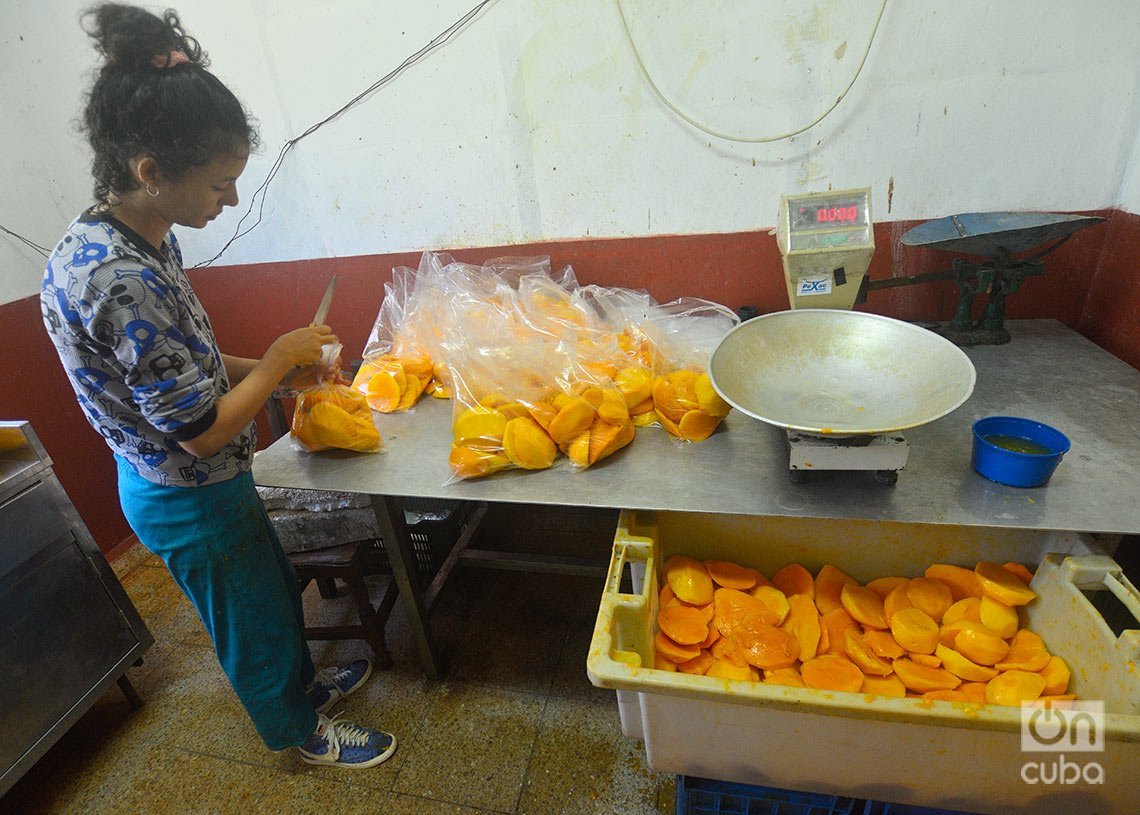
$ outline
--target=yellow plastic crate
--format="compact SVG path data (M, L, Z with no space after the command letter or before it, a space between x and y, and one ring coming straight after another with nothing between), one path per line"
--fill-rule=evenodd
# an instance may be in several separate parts
M657 771L983 813L1085 813L1137 815L1140 804L1140 630L1127 630L1118 638L1080 590L1107 587L1139 618L1140 597L1116 564L1085 536L1032 531L866 521L622 512L588 659L587 671L594 685L616 689L624 732L644 740L649 766ZM788 562L799 562L813 572L827 562L862 582L886 575L917 576L934 561L971 567L980 560L1038 563L1033 586L1039 598L1023 609L1023 623L1042 636L1050 651L1064 657L1074 673L1070 689L1082 699L1104 701L1103 752L1068 753L1022 752L1022 710L1015 708L837 693L652 670L657 610L657 575L663 562L676 553L702 559L732 560L770 575ZM1100 764L1103 783L1028 783L1023 776L1049 779L1057 762L1079 765ZM633 592L621 592L622 575L632 575ZM1062 767L1057 778L1073 775Z

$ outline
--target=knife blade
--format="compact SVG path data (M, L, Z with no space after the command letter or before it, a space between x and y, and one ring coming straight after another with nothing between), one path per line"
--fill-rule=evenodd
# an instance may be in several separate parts
M334 294L338 276L334 274L325 291L312 323L312 325L323 325L327 316Z

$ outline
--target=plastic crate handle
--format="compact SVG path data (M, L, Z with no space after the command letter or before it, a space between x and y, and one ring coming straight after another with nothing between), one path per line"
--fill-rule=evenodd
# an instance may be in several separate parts
M1140 629L1140 593L1123 572L1122 568L1110 557L1102 555L1089 555L1077 557L1066 557L1061 566L1061 579L1070 584L1079 592L1109 590L1130 613ZM1082 595L1091 606L1091 601Z
M594 684L605 687L605 678L616 674L630 676L643 665L644 660L635 643L624 642L618 631L631 631L630 621L644 616L645 608L652 610L656 600L656 574L652 556L653 546L651 538L630 534L624 513L616 536L587 662L587 672ZM621 583L627 566L643 562L645 569L643 584L637 593L621 592ZM643 649L650 653L648 643Z

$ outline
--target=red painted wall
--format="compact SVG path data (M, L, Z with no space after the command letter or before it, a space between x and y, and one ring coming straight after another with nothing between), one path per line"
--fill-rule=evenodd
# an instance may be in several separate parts
M775 236L761 232L589 240L451 250L456 259L477 264L494 257L549 255L556 270L571 264L580 282L646 289L661 302L684 296L700 296L735 308L753 304L762 314L789 307ZM190 272L225 353L256 357L281 333L310 321L331 274L339 274L337 292L328 320L344 343L346 360L357 357L367 340L393 266L417 266L419 252L213 268ZM102 548L107 552L131 533L118 509L113 463L109 451L83 418L40 322L38 297L0 306L0 347L17 350L0 363L0 418L29 418L55 461L58 475ZM1008 318L1055 318L1093 339L1135 366L1140 367L1140 282L1135 273L1140 257L1140 216L1105 210L1109 223L1078 234L1046 259L1046 276L1028 279L1006 304ZM876 247L870 270L872 280L949 269L951 254L901 246L900 237L918 222L895 222L875 225ZM952 315L957 291L949 281L874 292L860 309L906 319L944 321ZM268 439L267 427L261 421L261 439Z
M1103 249L1099 255L1096 273L1092 280L1086 303L1078 327L1081 333L1133 366L1140 369L1140 215L1116 211L1109 222Z

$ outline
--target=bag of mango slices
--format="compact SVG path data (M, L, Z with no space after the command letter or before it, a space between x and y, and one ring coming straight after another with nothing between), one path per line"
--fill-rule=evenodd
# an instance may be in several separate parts
M574 301L589 307L596 315L605 332L605 340L612 354L609 361L612 369L608 374L625 397L632 421L637 428L659 423L652 400L652 378L654 355L654 343L645 329L650 309L657 304L647 292L590 285L583 287L574 293ZM597 347L600 341L595 337L586 342Z
M301 391L297 396L290 433L293 449L315 452L331 449L342 449L363 452L378 452L383 450L383 443L363 394L337 379L338 371L334 368L328 377L313 387ZM339 345L328 347L337 349L335 356L339 355Z
M714 391L707 372L708 360L724 335L739 323L739 317L725 306L696 298L682 298L649 310L648 330L655 335L655 354L652 392L654 407L660 424L672 435L686 442L703 441L713 433L730 411L730 406Z
M416 272L405 267L397 267L393 272L393 282L385 285L385 296L371 336L363 354L363 361L352 381L352 387L361 392L372 409L382 413L408 411L424 392L432 386L434 375L434 363L417 333L420 327L413 318L413 290L416 285Z
M559 391L531 407L532 415L577 469L586 469L631 443L635 437L635 426L630 413L629 399L620 384L620 373L613 378L600 375L603 363L599 363L595 354L597 346L583 346L581 342L569 352L570 366L567 374L561 379ZM604 365L612 368L612 363L607 361Z
M546 469L555 464L559 449L532 408L554 395L547 343L535 342L521 345L502 342L448 351L448 362L453 389L453 437L448 461L453 475L448 481L483 477L505 469Z

